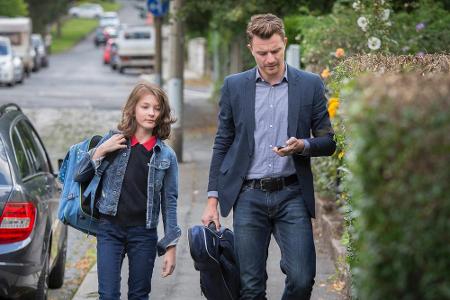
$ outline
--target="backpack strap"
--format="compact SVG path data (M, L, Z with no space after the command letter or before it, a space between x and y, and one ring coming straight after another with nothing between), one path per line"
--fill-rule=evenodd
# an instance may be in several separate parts
M85 190L83 194L84 198L88 198L90 194L90 210L91 214L90 216L92 221L94 211L95 199L96 192L100 183L103 174L118 154L118 150L106 156L99 167L97 169L94 176Z

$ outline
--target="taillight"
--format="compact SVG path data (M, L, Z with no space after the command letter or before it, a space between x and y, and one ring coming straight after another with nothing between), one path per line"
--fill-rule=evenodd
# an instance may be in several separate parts
M16 242L24 240L31 234L35 222L36 214L36 209L33 203L27 202L23 202L19 203L7 203L4 208L3 213L0 218L0 244Z

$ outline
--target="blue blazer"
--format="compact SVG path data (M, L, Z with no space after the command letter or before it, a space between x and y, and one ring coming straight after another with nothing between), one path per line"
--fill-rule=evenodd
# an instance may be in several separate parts
M221 215L227 217L238 196L247 173L254 150L255 110L256 68L247 71L226 77L221 92L221 97L219 103L218 127L213 148L213 153L210 168L208 191L218 191ZM318 75L293 68L288 65L288 128L287 133L289 137L294 137L308 140L310 144L310 156L293 155L294 164L305 202L311 217L315 217L315 204L313 180L311 169L310 157L325 156L332 155L336 148L333 130L329 118L323 82Z

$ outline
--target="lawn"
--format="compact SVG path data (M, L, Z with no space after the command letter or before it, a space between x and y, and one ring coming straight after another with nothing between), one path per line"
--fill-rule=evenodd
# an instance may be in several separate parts
M94 19L85 19L71 18L63 22L62 28L62 32L61 37L56 37L56 27L52 28L52 44L51 48L52 54L60 53L66 51L71 48L77 43L82 40L85 36L94 30L98 25L98 20Z

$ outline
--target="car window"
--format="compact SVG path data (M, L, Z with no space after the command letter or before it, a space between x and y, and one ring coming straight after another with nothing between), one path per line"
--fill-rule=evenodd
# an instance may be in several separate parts
M2 140L0 138L0 185L10 185L11 183L11 173L8 161L7 153Z
M23 120L18 123L17 127L29 158L30 158L36 172L49 172L49 168L45 153L43 153L42 146L38 144L33 136L33 131L32 127Z
M17 129L18 128L14 128L12 134L12 140L16 161L19 168L21 178L24 178L31 175L32 173L32 169L27 159L26 154L18 134Z
M126 32L124 37L126 38L124 39L150 39L150 32Z
M0 43L0 55L5 55L9 54L8 52L8 48L5 43Z
M21 45L21 34L16 32L13 33L9 32L0 32L0 36L5 36L9 38L12 46L17 46Z

